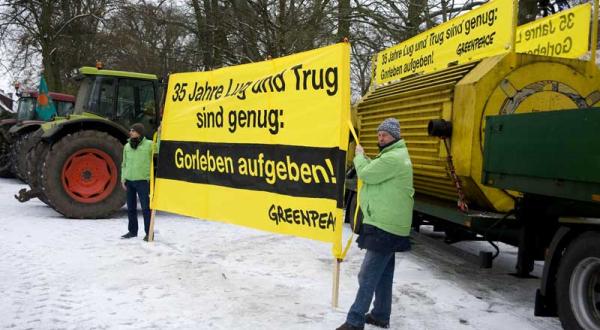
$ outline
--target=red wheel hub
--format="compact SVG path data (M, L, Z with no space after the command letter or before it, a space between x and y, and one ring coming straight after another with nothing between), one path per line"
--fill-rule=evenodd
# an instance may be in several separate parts
M117 183L118 173L114 160L106 153L98 149L92 148L80 150L70 156L63 166L61 178L64 189L70 197L81 203L96 203L101 201L108 197L113 191Z

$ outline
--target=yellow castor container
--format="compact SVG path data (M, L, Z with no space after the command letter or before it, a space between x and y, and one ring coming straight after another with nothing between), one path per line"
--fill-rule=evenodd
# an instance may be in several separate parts
M474 63L452 67L439 72L411 77L373 89L357 105L360 138L366 152L372 156L378 153L376 129L380 122L387 117L395 117L400 121L402 136L406 141L414 167L414 185L417 193L442 199L455 201L459 198L455 187L447 171L446 151L442 141L438 138L428 136L427 130L428 122L433 119L443 119L452 122L451 151L455 167L470 207L488 211L507 212L513 208L515 193L488 187L481 183L482 167L483 134L486 116L492 115L593 107L600 105L600 78L597 67L583 61L522 54L509 54L488 58Z

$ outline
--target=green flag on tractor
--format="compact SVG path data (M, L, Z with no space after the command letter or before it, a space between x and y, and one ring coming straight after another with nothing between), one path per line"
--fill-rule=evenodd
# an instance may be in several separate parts
M48 88L47 84L43 75L42 74L38 90L37 102L36 111L40 120L47 121L51 120L56 114L56 108L49 94Z

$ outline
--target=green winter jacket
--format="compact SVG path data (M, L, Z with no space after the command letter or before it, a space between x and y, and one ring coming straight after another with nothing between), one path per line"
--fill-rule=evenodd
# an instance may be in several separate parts
M358 177L364 182L360 194L360 206L364 217L362 223L371 225L390 233L401 236L409 236L412 219L413 206L414 202L413 175L412 164L404 140L400 140L383 149L379 155L372 160L360 153L354 158L354 162Z
M124 182L127 180L131 181L142 180L150 180L150 171L152 155L152 142L144 137L136 149L131 148L130 143L128 143L124 146L121 170L121 181Z

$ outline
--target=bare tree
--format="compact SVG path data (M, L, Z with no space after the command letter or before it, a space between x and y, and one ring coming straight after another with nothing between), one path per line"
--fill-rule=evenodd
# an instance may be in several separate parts
M0 38L3 42L3 46L11 52L12 56L11 67L22 70L36 66L37 61L41 59L41 67L44 71L49 87L54 90L62 90L65 71L66 63L77 61L87 43L92 42L91 40L108 9L108 0L85 0L81 1L67 0L56 1L46 0L7 0L0 6Z
M44 69L50 87L55 90L76 88L67 80L67 73L78 66L92 64L95 59L103 60L111 68L154 73L164 75L169 72L208 70L225 66L265 60L269 56L278 57L338 42L344 37L349 37L352 44L351 73L354 99L365 93L371 81L372 57L380 51L450 19L463 12L485 3L485 0L471 0L456 2L452 0L184 0L177 2L166 0L5 0L0 6L0 43L8 51L9 61L5 61L13 75L24 75ZM520 0L520 21L524 22L564 7L568 0Z
M192 48L190 43L191 27L186 17L180 8L174 6L169 2L148 3L142 1L135 3L123 2L107 20L106 29L99 37L97 52L98 56L103 59L107 67L124 70L153 73L164 76L169 72L196 70L194 64L198 58L196 50Z

